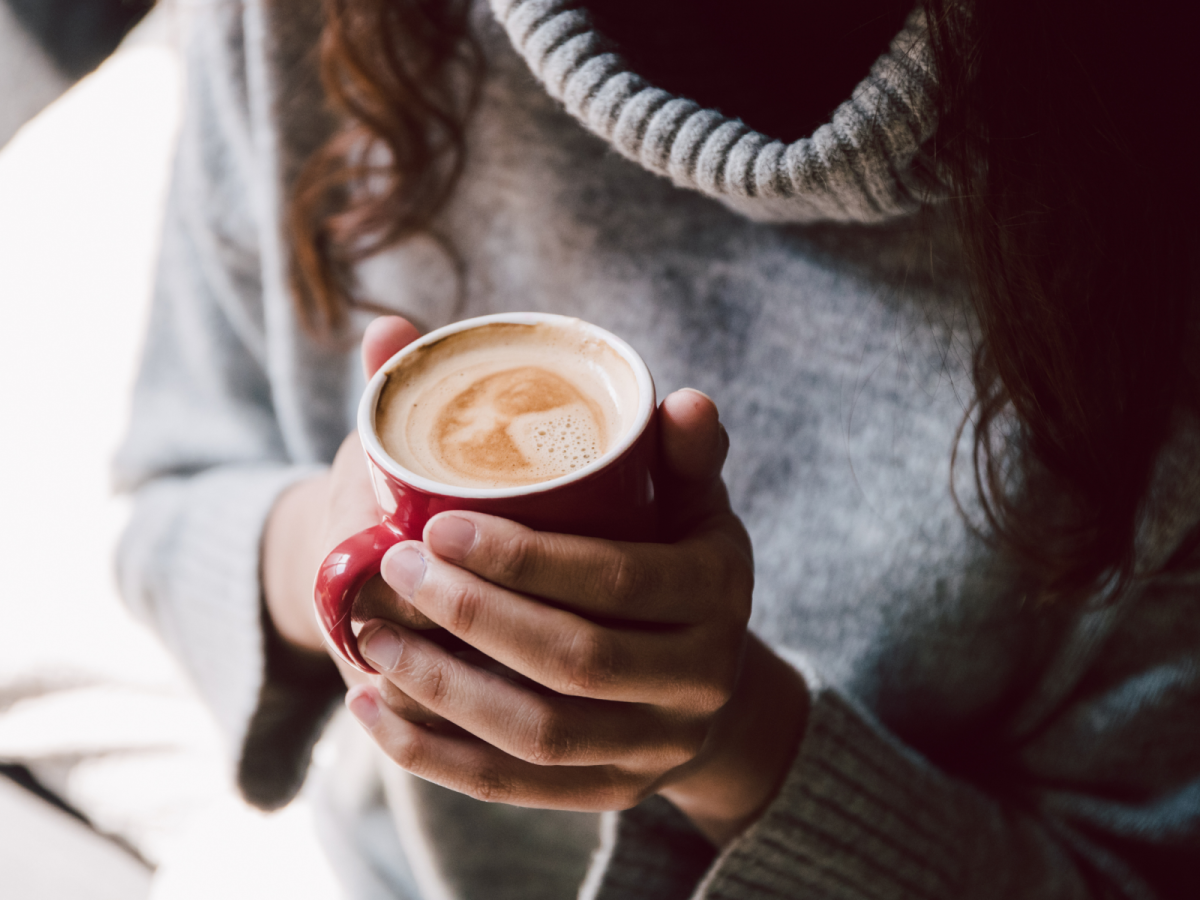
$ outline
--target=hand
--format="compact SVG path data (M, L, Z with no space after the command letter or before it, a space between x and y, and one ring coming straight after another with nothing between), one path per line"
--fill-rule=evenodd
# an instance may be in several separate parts
M353 432L345 439L329 471L295 484L279 498L268 519L263 540L263 581L266 606L275 629L292 648L313 654L329 652L349 683L362 682L366 676L345 664L327 646L314 612L312 587L316 571L329 552L344 539L379 522L379 513L357 434ZM362 351L365 374L370 378L386 360L420 335L415 327L399 317L381 317L370 324L364 334ZM413 628L432 627L431 622L401 602L380 579L372 580L362 592L354 612L359 621L373 616L380 610Z
M686 390L667 397L660 411L666 468L664 507L672 511L673 543L631 544L536 532L506 520L475 513L445 513L429 521L421 541L398 544L384 559L383 578L411 606L517 676L455 656L387 614L364 625L359 648L384 676L350 691L348 706L396 763L422 777L476 797L528 806L589 810L626 808L657 791L672 800L719 845L741 831L773 797L795 752L807 711L807 692L798 674L747 633L753 576L750 542L718 476L729 444L710 399ZM402 695L432 714L416 722L391 710L381 688Z

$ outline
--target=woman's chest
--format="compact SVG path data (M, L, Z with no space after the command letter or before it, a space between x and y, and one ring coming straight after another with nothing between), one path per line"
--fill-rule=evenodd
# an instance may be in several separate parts
M805 651L835 680L895 722L962 721L1001 701L1017 667L1017 628L1006 611L1018 602L1011 581L970 537L950 491L951 450L971 398L969 328L940 231L909 222L887 228L766 226L747 221L707 198L681 190L616 155L557 108L520 68L494 73L471 135L472 159L438 227L442 243L421 238L368 266L372 299L413 315L431 328L453 318L514 309L554 311L593 321L628 339L649 363L661 396L684 385L701 389L716 400L733 445L725 473L734 503L754 538L757 584L753 626L770 641Z

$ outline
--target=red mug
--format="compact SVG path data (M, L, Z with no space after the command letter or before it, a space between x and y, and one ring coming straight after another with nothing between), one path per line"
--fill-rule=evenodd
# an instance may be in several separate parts
M657 426L655 389L647 365L625 341L594 325L576 319L544 313L506 313L475 318L448 325L414 341L386 362L368 383L359 406L357 423L382 521L342 542L326 558L317 573L314 596L318 619L329 642L344 660L370 674L375 671L359 653L350 610L362 586L380 571L383 555L398 542L421 539L425 524L438 513L454 510L476 511L508 518L537 530L619 540L653 540L658 532L654 483L657 455ZM548 324L577 329L607 344L631 367L638 387L638 409L632 426L606 453L584 467L549 481L503 488L471 488L440 483L406 469L385 452L375 428L377 402L390 371L412 353L453 334L494 323Z

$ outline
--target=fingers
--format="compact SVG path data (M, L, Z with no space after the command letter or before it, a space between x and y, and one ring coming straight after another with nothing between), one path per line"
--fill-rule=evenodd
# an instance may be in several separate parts
M419 331L408 320L395 316L382 316L372 321L365 330L362 343L362 353L365 376L370 379L387 360L420 336Z
M402 599L384 581L381 577L377 576L367 581L360 591L351 608L351 620L356 623L363 623L376 618L383 618L412 629L421 630L436 628L436 624L410 603Z
M736 674L737 651L749 608L748 600L733 616L699 628L684 625L610 628L570 612L498 586L437 557L414 542L405 542L390 550L383 560L383 574L390 586L438 624L478 650L553 691L569 695L619 701L651 703L689 709L714 708L724 703Z
M325 555L348 536L379 524L379 511L357 432L352 432L342 443L333 461L325 500L322 550ZM383 580L375 577L366 584L353 605L351 615L352 619L359 622L376 617L388 617L414 628L430 628L433 624L409 604L401 602Z
M382 701L393 712L409 722L431 725L444 722L443 718L415 700L386 678L377 678L374 682ZM370 683L365 681L361 683Z
M676 727L667 729L661 716L642 705L606 703L535 692L505 677L467 663L413 632L372 622L360 640L360 649L392 686L426 710L445 719L513 757L540 766L586 766L619 762L627 768L653 770L672 768L693 757L704 739L703 731Z
M375 688L364 686L350 690L347 696L347 707L397 765L420 777L482 801L540 808L600 811L628 808L641 801L648 793L641 780L628 776L611 766L581 767L538 766L512 757L474 737L414 725L390 712L379 701Z
M752 571L748 539L733 515L713 520L692 535L673 545L622 543L535 531L506 519L473 513L443 513L430 521L423 532L426 546L441 557L495 584L560 604L590 617L665 624L696 624L714 615L713 604L750 594Z
M719 475L729 448L729 437L719 421L717 408L711 399L699 391L688 388L669 394L660 405L660 422L663 457L670 474L685 481L703 481L715 478Z
M409 721L426 724L442 721L440 717L419 704L386 679L378 675L371 675L348 663L338 653L330 651L329 654L347 687L351 688L362 685L375 684L383 702L396 713Z

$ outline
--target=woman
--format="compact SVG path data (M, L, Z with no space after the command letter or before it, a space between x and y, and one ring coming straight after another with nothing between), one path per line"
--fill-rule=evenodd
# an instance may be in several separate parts
M120 472L139 499L120 557L124 590L182 657L230 731L246 796L269 807L294 794L338 681L322 651L307 595L319 559L376 515L350 426L362 379L349 348L360 333L368 373L421 330L461 316L523 307L575 314L631 338L662 386L686 386L662 404L670 541L631 546L543 535L480 515L445 515L387 557L382 585L360 598L361 647L383 675L349 680L348 706L382 753L366 761L349 750L327 773L331 852L362 896L565 896L577 889L592 820L482 806L455 794L539 809L612 812L583 889L587 897L1187 896L1197 839L1197 624L1191 536L1200 517L1189 359L1194 234L1174 212L1190 209L1178 29L1057 4L864 4L821 15L765 0L733 15L721 4L332 1L324 5L222 4L203 10L192 41L191 111L184 130L150 338ZM529 681L501 677L428 639L439 625ZM1156 123L1152 165L1127 136L1143 120ZM390 821L371 791L346 785L383 783ZM324 88L312 60L321 33Z

